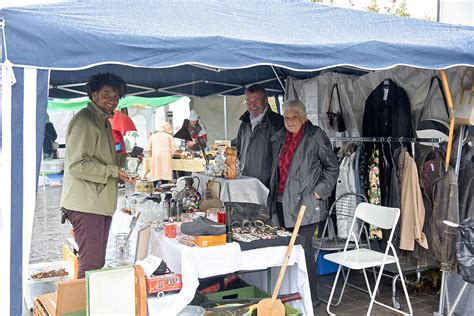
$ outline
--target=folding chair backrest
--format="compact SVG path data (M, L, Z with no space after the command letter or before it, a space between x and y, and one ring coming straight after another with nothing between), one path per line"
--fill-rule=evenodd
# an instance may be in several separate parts
M400 211L398 208L393 208L365 203L360 203L357 207L355 216L363 221L381 228L386 229L392 229L396 224L398 222Z

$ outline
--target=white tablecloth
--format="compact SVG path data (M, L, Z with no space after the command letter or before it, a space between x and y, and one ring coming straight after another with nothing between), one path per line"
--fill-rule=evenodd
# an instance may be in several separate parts
M252 177L240 176L238 178L231 180L219 177L215 178L221 185L221 190L220 199L224 202L246 202L266 205L269 192L268 188L257 179ZM199 193L204 194L206 187L207 181L212 178L202 173L193 173L193 176L197 176L200 180Z
M148 309L150 315L175 315L191 302L199 283L198 279L240 271L260 270L272 267L271 283L273 288L276 282L280 268L287 250L287 246L271 247L245 251L241 251L239 246L236 242L224 245L206 248L190 247L179 244L176 239L164 238L159 247L151 250L151 252L163 259L173 272L182 274L183 287L178 294L168 294L161 299L153 298L148 298ZM313 310L308 279L307 275L304 251L301 245L296 245L293 250L279 294L299 292L303 299L299 301L291 302L292 306L296 307L306 315L313 315ZM249 283L265 289L267 282L267 271L259 271L243 277ZM157 245L152 240L149 245ZM155 239L156 234L152 234Z

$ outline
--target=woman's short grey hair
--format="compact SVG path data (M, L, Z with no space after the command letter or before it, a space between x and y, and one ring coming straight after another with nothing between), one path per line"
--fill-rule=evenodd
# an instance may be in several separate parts
M282 108L282 112L284 113L286 109L290 109L289 108L296 110L299 114L302 119L305 120L307 119L307 114L305 106L301 101L295 100L291 100L283 103Z

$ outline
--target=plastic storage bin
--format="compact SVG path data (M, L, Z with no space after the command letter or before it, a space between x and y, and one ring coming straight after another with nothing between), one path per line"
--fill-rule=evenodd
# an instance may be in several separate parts
M41 162L40 167L40 174L55 174L60 173L64 171L64 159L53 159L51 160L45 160Z
M204 302L225 300L226 299L234 299L257 298L264 298L271 297L271 295L264 291L256 287L251 286L244 287L215 293L204 295ZM283 304L285 305L285 315L298 316L304 315L297 309L287 304Z
M324 275L333 273L337 272L339 265L325 259L324 260L324 255L329 253L331 252L324 251L320 251L318 257L319 258L315 258L316 260L317 271L317 275Z
M34 264L30 264L28 270L28 280L26 281L25 294L25 301L26 305L29 310L33 310L34 302L35 297L43 294L55 292L57 288L58 281L62 281L71 280L73 276L71 267L63 261L57 261L55 262L50 262ZM65 268L68 273L68 276L46 278L37 280L31 278L31 275L43 271L47 271L60 269L61 268Z
M47 185L51 187L58 186L62 186L63 182L64 175L62 174L50 174L48 175L47 176Z

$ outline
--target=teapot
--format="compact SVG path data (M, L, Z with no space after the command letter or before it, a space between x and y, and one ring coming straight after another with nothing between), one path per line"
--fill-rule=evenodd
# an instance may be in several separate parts
M194 179L198 179L198 185L197 187L199 188L200 184L200 179L196 176L186 176L178 178L178 179L176 183L177 194L177 198L180 200L189 196L194 195L199 191L195 188L194 187Z

